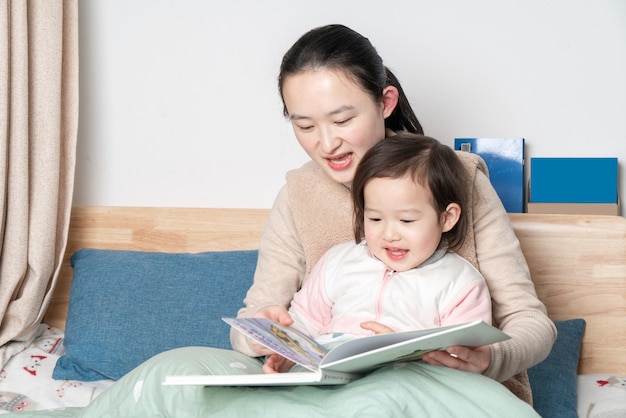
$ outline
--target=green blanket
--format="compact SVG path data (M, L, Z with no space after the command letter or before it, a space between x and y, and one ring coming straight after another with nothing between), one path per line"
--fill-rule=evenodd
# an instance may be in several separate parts
M173 417L177 418L196 417L249 417L253 416L308 417L460 417L539 417L531 407L514 396L502 385L484 376L418 362L398 364L381 368L364 377L346 385L334 386L309 386L249 388L238 387L162 386L164 376L175 374L224 374L239 370L244 374L260 367L258 361L236 352L202 347L188 347L159 354L138 367L117 382L87 407L15 414L14 417L122 417L126 418Z

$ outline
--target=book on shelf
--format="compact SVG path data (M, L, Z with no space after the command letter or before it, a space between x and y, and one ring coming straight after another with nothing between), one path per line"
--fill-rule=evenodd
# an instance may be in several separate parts
M455 150L459 150L477 154L484 160L489 171L489 179L508 213L524 213L525 189L524 185L525 179L525 139L521 137L504 137L502 138L455 138Z
M329 349L317 343L314 339L291 327L285 327L271 320L256 318L223 318L228 324L252 338L262 345L303 367L306 371L266 374L259 368L259 373L252 374L167 376L164 385L245 386L310 385L345 384L375 369L391 363L419 360L423 354L455 345L474 347L482 346L506 340L511 338L498 329L480 320L432 329L381 334L350 339Z

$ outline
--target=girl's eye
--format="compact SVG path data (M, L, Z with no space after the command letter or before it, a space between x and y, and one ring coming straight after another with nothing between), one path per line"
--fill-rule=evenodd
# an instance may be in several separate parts
M371 222L378 222L382 219L378 218L369 218L367 219Z
M414 220L405 219L400 221L403 223L412 223L416 221Z

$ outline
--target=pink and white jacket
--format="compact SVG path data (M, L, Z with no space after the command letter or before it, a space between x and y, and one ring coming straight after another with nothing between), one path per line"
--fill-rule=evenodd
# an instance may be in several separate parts
M340 243L328 250L315 266L302 288L294 296L290 309L295 326L315 337L337 333L357 335L369 335L373 332L361 328L360 323L367 321L376 321L397 331L425 329L461 323L479 319L491 324L491 302L488 288L482 275L466 260L454 253L440 250L419 266L408 271L398 272L390 270L379 260L371 255L364 241L358 245L353 242Z

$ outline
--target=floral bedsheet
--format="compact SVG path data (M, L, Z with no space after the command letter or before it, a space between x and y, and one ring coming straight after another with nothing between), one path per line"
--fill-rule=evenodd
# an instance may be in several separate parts
M0 353L0 359L3 365L0 371L0 414L6 414L10 412L19 412L54 409L66 407L80 407L88 405L93 399L111 385L113 381L82 382L67 380L52 380L52 373L57 360L64 352L62 330L42 324L39 328L32 341L24 342L13 342L1 348Z
M618 376L607 374L586 374L584 375L579 375L577 384L578 390L578 414L580 418L596 418L626 417L626 376Z

